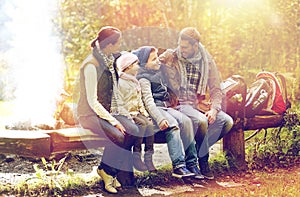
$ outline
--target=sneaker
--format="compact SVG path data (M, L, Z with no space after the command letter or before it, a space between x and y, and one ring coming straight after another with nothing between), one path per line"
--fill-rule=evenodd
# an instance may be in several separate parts
M205 178L201 173L197 165L192 166L188 167L188 170L196 175L195 176L194 178L197 179L204 179Z
M214 176L210 169L208 161L201 161L203 162L199 162L201 174L205 177L204 178L211 180L215 179L214 178Z
M191 172L185 167L183 166L184 167L180 167L173 170L172 176L177 177L175 178L179 178L186 177L195 176L195 174Z

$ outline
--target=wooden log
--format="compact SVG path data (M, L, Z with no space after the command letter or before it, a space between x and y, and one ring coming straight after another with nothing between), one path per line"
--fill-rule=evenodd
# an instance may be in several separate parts
M4 153L15 154L33 158L43 157L47 157L51 154L50 145L50 136L42 132L38 131L13 130L0 130L0 153Z
M264 128L273 128L278 127L282 125L284 120L283 117L283 115L260 115L252 118L249 118L245 119L244 131L245 130L254 130Z
M232 130L226 135L224 136L223 141L223 149L226 153L229 158L234 161L234 163L239 170L243 170L247 168L246 162L245 159L245 147L244 134L244 130L240 128L241 129Z

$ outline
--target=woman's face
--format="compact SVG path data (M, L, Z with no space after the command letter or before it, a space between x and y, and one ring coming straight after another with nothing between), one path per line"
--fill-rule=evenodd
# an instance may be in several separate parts
M158 56L156 51L152 51L149 56L147 63L145 66L145 68L153 70L159 70L160 66Z
M120 35L120 37L116 43L111 45L111 47L110 50L111 48L111 53L115 53L120 51L121 41L122 41L122 37Z

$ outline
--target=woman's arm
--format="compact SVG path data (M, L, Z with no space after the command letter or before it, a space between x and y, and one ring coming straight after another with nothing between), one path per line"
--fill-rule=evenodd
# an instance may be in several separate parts
M84 69L85 83L87 99L88 103L93 110L94 110L99 117L106 120L115 126L116 125L119 123L102 105L102 104L98 102L97 97L97 72L95 66L92 64L87 64Z

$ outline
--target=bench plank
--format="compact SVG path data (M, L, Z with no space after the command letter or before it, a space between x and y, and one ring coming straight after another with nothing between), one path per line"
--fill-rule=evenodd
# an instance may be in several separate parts
M0 130L0 153L7 153L20 155L34 158L46 156L46 157L50 155L51 154L50 145L50 136L42 132L36 131L14 130Z
M107 143L107 139L99 137L98 135L94 133L90 130L77 127L73 127L75 128L60 129L56 130L48 130L43 132L47 133L51 138L51 150L52 154L67 152L73 150L80 150L92 148L102 147L106 145Z

